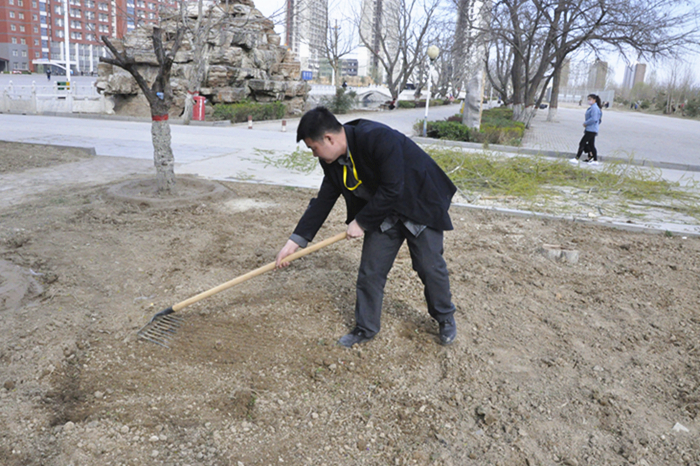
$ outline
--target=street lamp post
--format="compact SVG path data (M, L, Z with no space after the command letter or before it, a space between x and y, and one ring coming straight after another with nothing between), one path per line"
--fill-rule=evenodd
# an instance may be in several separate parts
M423 137L427 137L427 126L429 107L429 103L431 95L431 81L432 69L433 63L439 54L440 50L437 46L431 45L433 46L428 47L427 53L429 58L429 69L427 78L428 82L427 95L424 120L423 127Z

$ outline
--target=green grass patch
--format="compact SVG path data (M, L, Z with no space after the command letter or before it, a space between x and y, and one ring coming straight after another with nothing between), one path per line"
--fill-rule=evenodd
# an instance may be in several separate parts
M450 177L458 188L469 197L478 194L501 197L516 197L528 202L546 203L550 199L566 197L571 192L593 193L598 200L614 199L621 208L629 203L637 205L644 203L656 208L677 212L700 219L700 193L697 182L671 182L661 178L661 171L620 162L607 162L598 169L583 169L563 160L550 160L543 157L518 156L512 157L497 156L487 153L470 153L458 149L440 148L428 148L429 153Z
M311 150L303 150L300 146L292 152L278 156L272 151L266 151L258 149L254 149L255 154L262 156L262 161L266 168L270 166L298 173L309 174L313 172L319 165L319 161L312 154Z

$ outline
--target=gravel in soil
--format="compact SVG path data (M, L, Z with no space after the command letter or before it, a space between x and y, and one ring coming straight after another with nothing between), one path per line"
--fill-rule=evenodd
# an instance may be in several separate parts
M382 332L371 343L348 351L335 346L335 340L351 328L360 244L357 240L340 243L303 258L286 269L267 274L182 310L184 321L168 349L135 339L137 330L157 311L272 261L314 193L308 190L226 182L234 197L164 208L117 200L105 194L111 185L57 186L47 195L0 209L0 465L262 465L277 464L310 465L548 465L699 464L698 415L700 411L699 311L700 240L636 234L580 224L510 217L452 207L455 230L445 234L445 255L450 271L459 335L452 347L438 346L437 327L427 315L420 283L404 246L386 283ZM344 230L344 208L339 204L318 236L319 240ZM578 252L576 263L552 260L540 252L544 244ZM9 175L32 168L24 164Z

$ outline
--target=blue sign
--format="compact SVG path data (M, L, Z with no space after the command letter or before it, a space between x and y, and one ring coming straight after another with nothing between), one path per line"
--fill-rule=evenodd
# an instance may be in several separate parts
M301 72L302 78L302 80L307 81L309 81L313 79L313 72L311 71L303 71Z

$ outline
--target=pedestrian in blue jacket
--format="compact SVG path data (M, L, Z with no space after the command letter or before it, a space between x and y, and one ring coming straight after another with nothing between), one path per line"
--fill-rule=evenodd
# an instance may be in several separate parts
M590 164L598 164L597 150L595 146L595 138L599 131L599 127L602 121L602 105L600 97L594 94L589 94L587 98L589 106L585 114L585 120L583 124L584 128L584 134L580 141L577 153L575 159L571 159L573 163L578 163L582 154L586 152L589 156L583 161Z
M443 255L443 232L453 228L448 211L456 188L444 172L429 155L403 134L381 123L360 119L341 125L329 110L319 107L308 112L302 117L297 130L297 141L303 141L320 161L324 176L318 195L312 199L290 238L277 255L276 267L286 267L285 258L312 240L330 213L338 198L345 199L347 211L347 238L364 238L356 289L355 328L337 342L342 346L349 347L369 341L379 332L384 288L389 271L402 244L407 241L414 269L423 283L429 315L439 324L439 340L444 345L452 343L457 333L447 268Z

